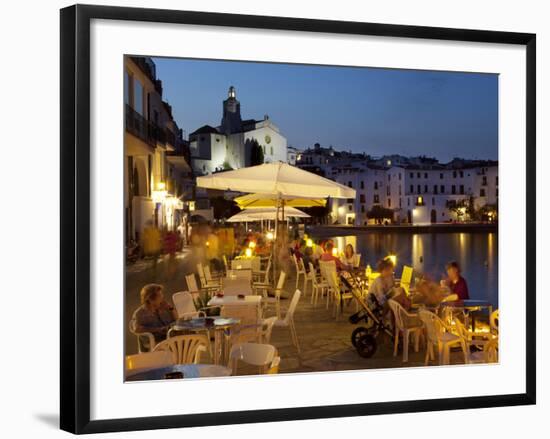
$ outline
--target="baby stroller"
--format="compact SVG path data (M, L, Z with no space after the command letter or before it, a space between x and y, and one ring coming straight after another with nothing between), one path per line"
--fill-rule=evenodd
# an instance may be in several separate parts
M362 290L354 276L346 272L342 272L340 277L344 286L351 291L354 298L360 307L359 311L349 317L349 322L355 325L363 321L365 326L359 326L352 332L351 339L353 345L361 357L365 358L369 358L373 356L377 349L379 336L385 333L392 337L393 335L391 329L384 323L383 314L384 310L382 305L380 305L374 294L370 294L364 299Z

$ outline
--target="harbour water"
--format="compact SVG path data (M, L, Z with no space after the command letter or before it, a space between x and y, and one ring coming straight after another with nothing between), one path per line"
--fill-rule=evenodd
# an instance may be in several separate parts
M468 284L471 299L486 300L498 308L498 234L493 232L439 233L408 233L365 232L361 231L347 236L332 236L337 247L342 252L346 244L351 243L354 247L356 252L361 254L362 265L369 264L375 269L378 260L391 254L395 254L397 258L396 276L400 276L403 265L413 266L416 272L422 273L433 280L438 281L445 275L445 263L454 260L458 262L462 268L462 273Z

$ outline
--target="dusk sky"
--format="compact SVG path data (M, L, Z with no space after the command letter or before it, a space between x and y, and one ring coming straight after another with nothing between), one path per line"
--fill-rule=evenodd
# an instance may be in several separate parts
M420 155L433 156L444 162L456 157L487 159L498 159L498 76L493 74L454 73L344 67L309 66L301 65L154 58L157 69L157 77L163 81L163 97L172 105L174 116L178 124L187 134L204 125L219 126L222 115L222 101L226 99L229 85L235 86L243 119L262 119L266 113L293 147L306 148L318 142L323 146L366 153L375 156L387 154Z

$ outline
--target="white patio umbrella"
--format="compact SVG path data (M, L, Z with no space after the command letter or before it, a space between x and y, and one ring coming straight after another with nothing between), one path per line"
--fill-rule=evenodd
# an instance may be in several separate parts
M246 209L234 215L226 220L229 222L249 222L265 220L272 220L276 219L278 209L274 207L270 208L266 208ZM309 218L311 216L293 207L287 207L285 210L285 217L305 218Z

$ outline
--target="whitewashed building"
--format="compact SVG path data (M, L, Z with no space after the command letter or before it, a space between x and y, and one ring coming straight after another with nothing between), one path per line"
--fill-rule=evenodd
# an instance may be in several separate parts
M375 205L392 211L390 221L397 223L407 223L416 225L467 220L467 207L472 207L477 210L485 206L498 206L498 163L489 161L469 161L456 159L445 165L440 164L395 166L384 168L373 163L333 168L332 178L340 183L356 189L357 195L355 199L345 200L333 200L331 206L331 214L333 222L352 225L367 225L373 222L368 213Z
M258 147L262 149L264 163L279 161L286 162L288 158L287 139L281 134L279 129L266 114L262 120L251 119L243 120L241 116L240 103L237 99L235 87L230 86L227 99L223 103L223 113L221 124L216 127L205 125L189 135L192 167L196 175L203 175L225 169L236 169L260 163L254 163L255 158L253 149Z

